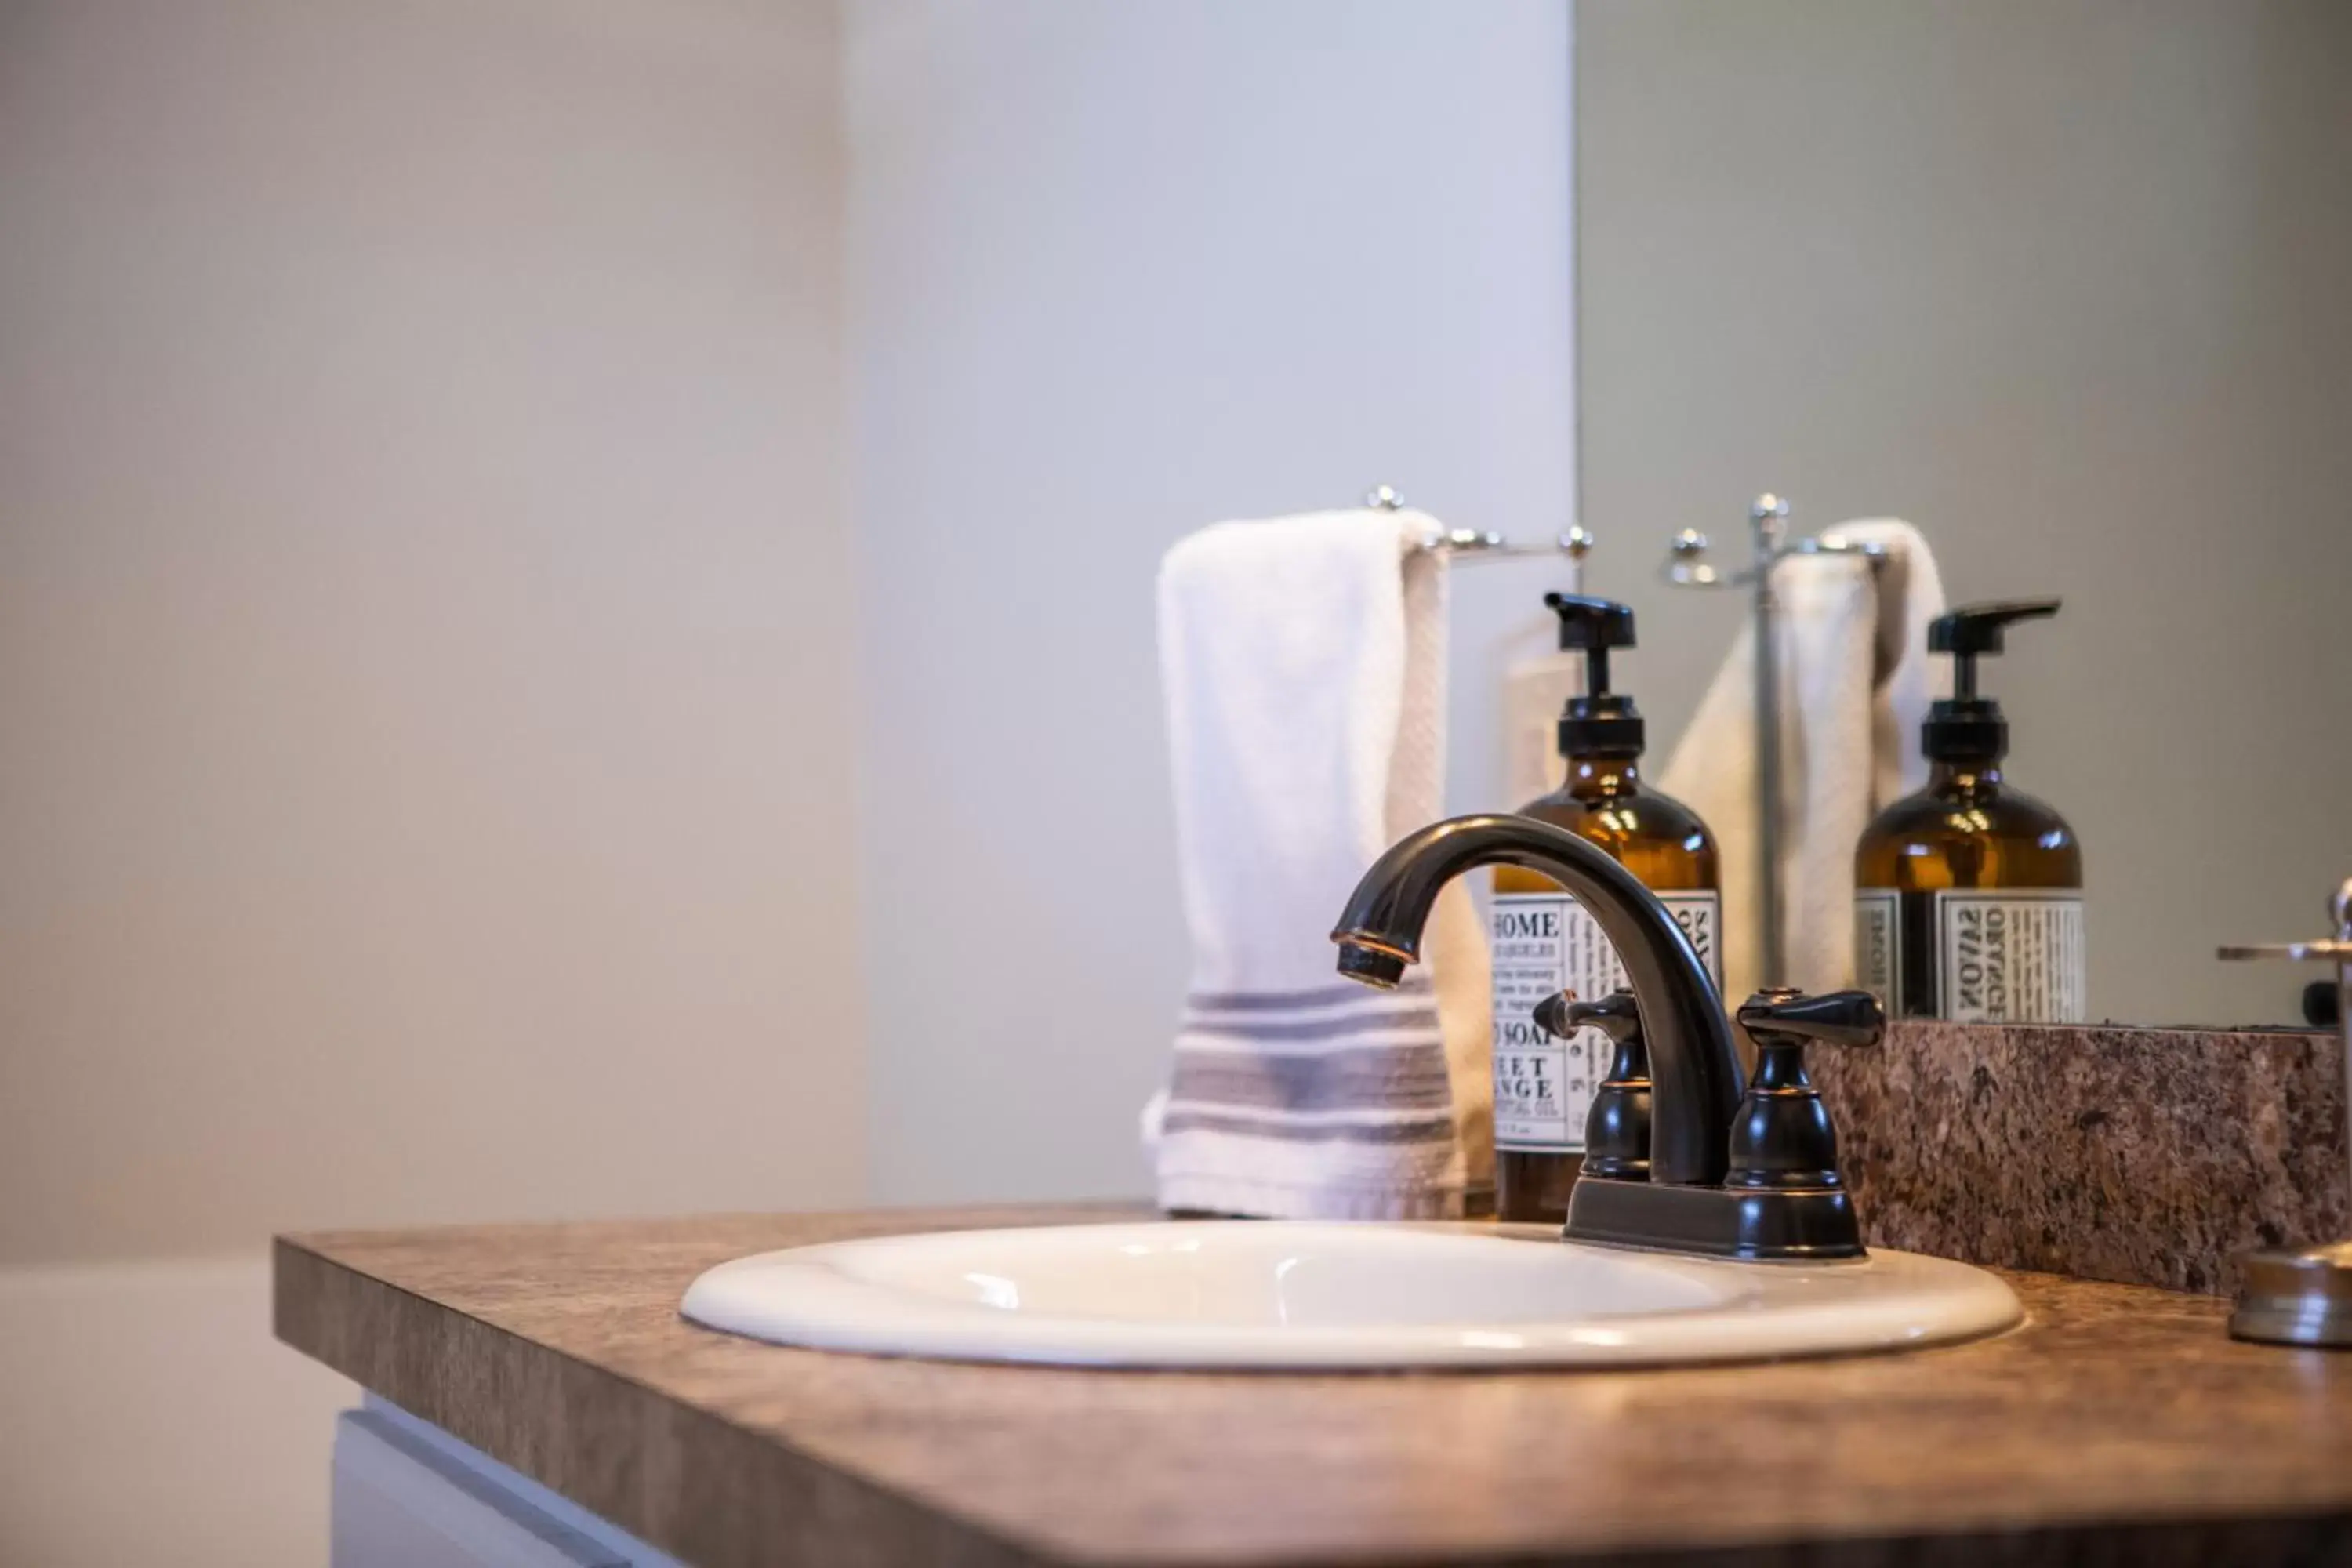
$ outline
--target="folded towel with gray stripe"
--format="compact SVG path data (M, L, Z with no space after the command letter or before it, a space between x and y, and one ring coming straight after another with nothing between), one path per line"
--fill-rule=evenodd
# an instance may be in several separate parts
M1424 962L1395 993L1370 992L1336 978L1328 929L1363 871L1391 841L1441 816L1445 722L1445 563L1420 545L1439 525L1414 511L1360 510L1215 525L1181 541L1164 559L1159 584L1159 627L1184 895L1195 960L1168 1089L1149 1117L1162 1207L1276 1217L1453 1218L1492 1184L1488 980L1483 932L1465 887L1446 889L1423 935Z

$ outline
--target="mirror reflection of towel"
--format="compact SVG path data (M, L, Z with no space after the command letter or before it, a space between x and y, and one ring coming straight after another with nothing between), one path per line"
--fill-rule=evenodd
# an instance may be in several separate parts
M1926 627L1946 606L1935 558L1916 528L1895 519L1843 523L1826 536L1885 546L1888 558L1875 570L1857 555L1797 555L1775 567L1783 775L1780 865L1788 973L1779 979L1813 992L1853 984L1853 858L1859 838L1877 811L1927 781L1918 732L1938 680L1948 679L1926 652ZM1759 960L1758 814L1754 700L1754 624L1743 629L1659 779L1660 788L1695 809L1717 837L1723 875L1725 995L1734 1005L1762 984Z

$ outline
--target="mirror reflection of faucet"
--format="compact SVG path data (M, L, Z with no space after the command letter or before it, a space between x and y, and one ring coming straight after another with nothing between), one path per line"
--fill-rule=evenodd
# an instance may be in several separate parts
M2231 1336L2251 1341L2317 1348L2352 1348L2352 1238L2313 1247L2259 1250L2243 1258L2243 1280L2230 1324ZM2329 902L2335 931L2333 937L2294 943L2223 945L2217 955L2223 960L2284 959L2330 963L2335 967L2336 1018L2339 1029L2348 1108L2352 1108L2352 879L2346 879Z

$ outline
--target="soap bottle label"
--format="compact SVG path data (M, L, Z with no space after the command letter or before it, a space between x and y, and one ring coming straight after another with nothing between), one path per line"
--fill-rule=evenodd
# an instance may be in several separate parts
M1602 1032L1588 1026L1564 1041L1538 1027L1531 1016L1539 1003L1565 989L1586 1000L1600 998L1626 984L1626 974L1597 921L1566 892L1496 894L1490 910L1496 1144L1502 1150L1544 1152L1580 1152L1594 1089L1610 1067L1613 1050ZM1720 987L1719 895L1712 890L1657 894Z
M1855 986L1872 992L1890 1014L1898 1013L1901 1000L1896 993L1902 970L1902 924L1900 917L1900 894L1897 889L1868 888L1857 889L1853 906Z
M2079 889L1941 889L1934 893L1934 927L1937 936L1938 1017L1962 1023L2039 1022L2080 1023L2087 1018L2084 902Z

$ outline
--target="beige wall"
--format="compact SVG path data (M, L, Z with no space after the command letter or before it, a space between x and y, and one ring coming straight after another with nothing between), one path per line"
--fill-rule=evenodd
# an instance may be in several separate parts
M267 1342L266 1236L280 1227L855 1203L864 1184L849 664L854 598L839 453L843 181L835 16L819 0L11 1L0 12L0 1563L320 1563L335 1379Z
M1440 5L1409 0L860 1L850 8L849 96L856 170L852 252L858 302L857 498L866 586L864 774L874 1193L883 1198L1143 1193L1135 1113L1160 1077L1190 955L1178 898L1152 623L1152 574L1166 545L1208 521L1349 504L1382 479L1452 521L1544 539L1565 525L1574 492L1569 11L1556 0ZM1454 789L1491 800L1494 673L1509 628L1537 616L1549 569L1491 565L1461 579Z
M270 1282L263 1261L237 1257L0 1267L0 1389L5 1389L5 1420L0 1420L0 1563L14 1568L326 1568L329 1453L335 1414L355 1403L358 1392L345 1379L276 1343L269 1331Z
M2215 963L2215 943L2312 933L2334 881L2352 869L2352 741L2339 658L2352 559L2352 9L2328 0L1580 0L1578 10L1581 384L1587 512L1609 551L1599 584L1626 592L1643 616L1643 649L1626 667L1660 733L1680 726L1731 632L1732 604L1661 590L1646 575L1672 530L1694 524L1736 537L1754 490L1783 489L1813 528L1853 515L1905 514L1929 531L1956 597L2063 595L2059 621L2019 633L1988 678L2013 721L2012 777L2069 815L2086 845L2094 1011L2143 1022L2287 1020L2308 972Z
M281 1227L852 1201L863 1173L849 738L850 562L837 458L841 209L835 42L828 7L740 0L430 0L402 5L110 1L10 6L0 68L0 1261L242 1247Z

